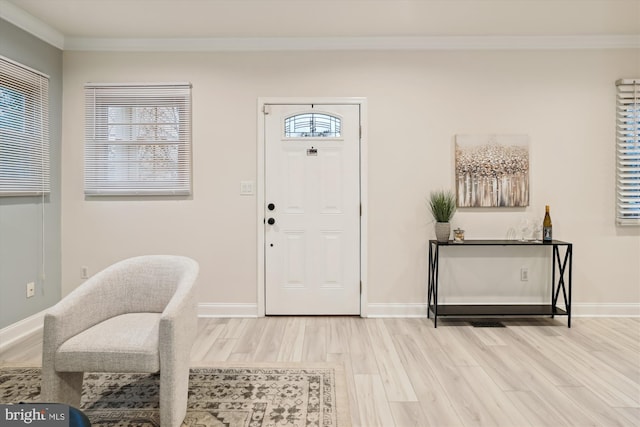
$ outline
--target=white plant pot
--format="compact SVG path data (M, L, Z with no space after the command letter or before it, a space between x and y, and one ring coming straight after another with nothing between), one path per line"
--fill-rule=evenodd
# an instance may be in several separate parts
M450 223L448 222L436 222L435 225L435 229L436 239L440 242L446 242L449 240L450 232L451 232L450 227Z

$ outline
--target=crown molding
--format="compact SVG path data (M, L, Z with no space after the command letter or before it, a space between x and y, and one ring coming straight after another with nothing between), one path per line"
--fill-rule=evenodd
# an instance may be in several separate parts
M552 50L575 49L640 49L640 34L630 35L582 35L548 36L420 36L398 37L388 36L366 37L300 37L208 38L95 38L69 37L6 0L0 0L0 17L61 50L72 51L156 52L249 52L272 51L381 51L458 50Z
M5 0L0 0L0 17L27 32L33 35L47 43L59 49L64 49L65 39L64 35L49 25L31 15L22 9Z
M64 49L72 51L108 51L153 52L181 51L190 52L243 52L266 51L366 51L380 50L401 51L430 50L550 50L577 49L640 49L640 35L613 35L585 36L436 36L414 37L365 37L301 38L176 38L138 39L91 38L65 38Z

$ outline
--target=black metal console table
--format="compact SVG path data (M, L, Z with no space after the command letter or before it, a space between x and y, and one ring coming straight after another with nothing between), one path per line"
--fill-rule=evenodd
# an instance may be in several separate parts
M462 242L440 242L436 240L429 240L428 302L428 318L432 313L434 317L434 327L437 327L438 316L536 316L545 316L566 315L568 319L568 327L571 328L572 256L572 243L555 240L548 242L544 242L509 240L466 240ZM438 269L440 252L440 247L470 247L473 246L511 246L534 247L550 247L552 251L551 303L547 304L478 305L466 305L438 304L439 273ZM565 305L565 309L561 309L557 305L561 291Z

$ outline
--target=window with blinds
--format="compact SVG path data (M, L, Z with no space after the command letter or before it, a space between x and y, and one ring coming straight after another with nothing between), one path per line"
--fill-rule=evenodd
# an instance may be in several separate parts
M191 193L191 85L187 83L168 84L85 84L85 195L187 195Z
M617 88L617 134L616 141L617 149L616 153L617 165L616 221L618 225L640 225L640 79L621 79L616 82Z
M50 193L49 138L48 116L49 112L48 76L4 57L0 56L0 196L30 196Z

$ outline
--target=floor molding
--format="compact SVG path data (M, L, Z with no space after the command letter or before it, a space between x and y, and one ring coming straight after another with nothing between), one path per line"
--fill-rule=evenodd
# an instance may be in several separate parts
M427 307L426 303L368 303L367 317L378 317L382 318L387 317L427 317Z
M258 317L257 314L258 313L257 304L253 303L200 303L198 306L198 317Z
M572 317L640 317L640 303L608 303L604 304L584 303L574 303ZM22 339L43 328L44 317L46 310L42 311L10 325L0 330L0 352ZM402 318L418 318L427 317L426 303L370 303L368 307L368 317L377 318L393 317ZM199 303L198 308L198 317L230 317L244 317L251 318L258 317L257 303Z
M572 316L579 317L640 317L640 304L634 303L610 303L604 304L582 303L574 303L572 307Z
M43 327L44 317L46 310L39 312L20 321L14 323L0 330L0 351L1 351L10 346L36 332Z

